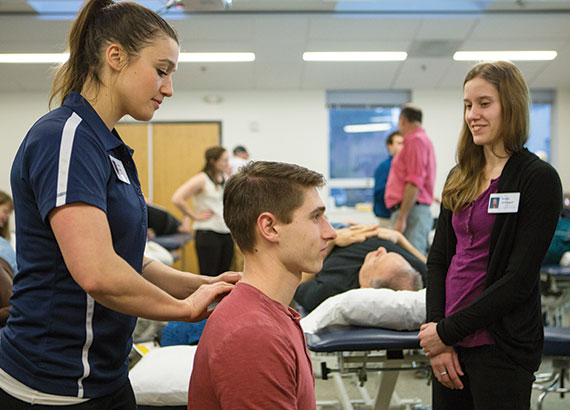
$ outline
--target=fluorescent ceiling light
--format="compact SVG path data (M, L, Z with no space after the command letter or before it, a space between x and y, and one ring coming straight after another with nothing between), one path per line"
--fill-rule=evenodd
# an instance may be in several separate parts
M554 59L558 56L556 51L457 51L452 58L457 61L494 61L499 60L522 61L549 61Z
M219 52L217 53L211 52L209 53L180 53L179 62L248 62L255 61L255 54L252 52Z
M179 62L249 62L255 60L255 54L250 52L246 52L244 53L180 53ZM34 63L64 63L69 57L69 53L21 53L1 54L0 52L0 63L17 63L21 64Z
M41 14L44 13L71 13L76 14L80 9L83 2L82 0L28 0L27 3L37 12Z
M303 61L360 61L364 62L381 61L403 61L407 59L407 52L303 52Z
M77 14L85 2L84 0L28 0L27 2L38 14L51 13L56 13ZM162 0L136 0L136 2L153 11L164 10L167 2ZM176 7L172 7L167 10L170 12L176 10ZM176 6L176 4L172 5Z
M347 125L343 128L344 132L349 133L358 133L371 132L386 131L391 129L392 125L389 123L371 123L367 124L359 124Z
M69 57L69 53L0 53L0 63L23 63L25 64L30 63L62 63L66 61Z

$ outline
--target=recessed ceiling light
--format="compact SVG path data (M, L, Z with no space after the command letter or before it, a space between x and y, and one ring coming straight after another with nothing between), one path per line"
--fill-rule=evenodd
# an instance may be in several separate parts
M457 61L494 61L498 60L521 61L549 61L554 59L558 56L556 51L457 51L452 58Z
M0 63L16 63L20 64L43 63L64 63L69 57L69 53L8 53L0 54ZM245 52L243 53L180 53L179 62L248 62L255 61L255 54L251 52Z
M398 52L303 52L303 61L339 61L362 62L387 61L402 61L407 59L407 52L396 51Z
M255 54L252 52L206 52L204 53L180 53L179 62L248 62L255 61Z
M69 57L69 53L0 53L0 63L17 63L21 64L42 63L62 63L66 61Z

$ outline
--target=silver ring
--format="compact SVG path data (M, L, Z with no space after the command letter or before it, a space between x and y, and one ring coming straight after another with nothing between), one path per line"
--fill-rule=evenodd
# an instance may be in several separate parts
M440 373L440 376L444 376L448 374L448 372L446 371L444 371Z

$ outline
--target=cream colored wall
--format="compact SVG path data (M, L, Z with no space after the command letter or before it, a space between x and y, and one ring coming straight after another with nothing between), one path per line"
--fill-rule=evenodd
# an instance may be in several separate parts
M40 116L47 112L48 108L48 98L47 93L2 93L2 97L0 100L0 121L1 125L0 136L0 189L10 193L10 179L9 175L13 159L21 142L28 130Z
M462 124L463 110L463 95L461 89L443 90L417 89L412 91L412 101L423 109L423 125L434 146L436 157L436 182L434 193L435 197L441 197L441 194L446 176L455 163L455 153L457 141Z
M570 89L558 89L556 95L556 109L553 116L553 136L551 144L551 150L552 162L558 171L563 185L564 192L570 192Z
M230 149L237 144L245 144L255 159L295 162L316 170L328 177L328 139L329 127L324 91L277 91L233 91L229 92L211 91L181 92L165 102L155 116L155 121L221 121L223 145ZM424 126L434 143L438 163L436 183L436 195L440 194L447 173L454 162L456 143L461 124L462 110L462 95L460 89L414 89L412 93L412 100L424 110ZM33 94L5 94L0 98L0 110L2 122L0 160L0 189L9 191L9 175L11 163L19 145L27 130L47 109L47 95L41 93ZM570 153L570 89L561 89L556 92L556 105L553 115L554 119L552 153L552 162L559 172L566 191L570 191L570 162L567 158ZM215 95L222 98L218 104L207 104L202 97L208 95Z

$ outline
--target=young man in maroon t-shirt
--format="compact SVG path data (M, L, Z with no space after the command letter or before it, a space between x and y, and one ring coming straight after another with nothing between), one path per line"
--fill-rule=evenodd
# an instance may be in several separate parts
M228 180L224 194L224 219L244 256L245 263L243 279L230 294L221 301L208 321L198 346L189 388L189 409L198 410L231 409L278 409L307 410L316 409L313 371L298 313L288 307L304 272L315 273L320 270L327 251L327 244L336 237L336 233L324 216L325 207L316 190L325 184L322 175L296 165L271 162L254 162L243 167L240 172Z

